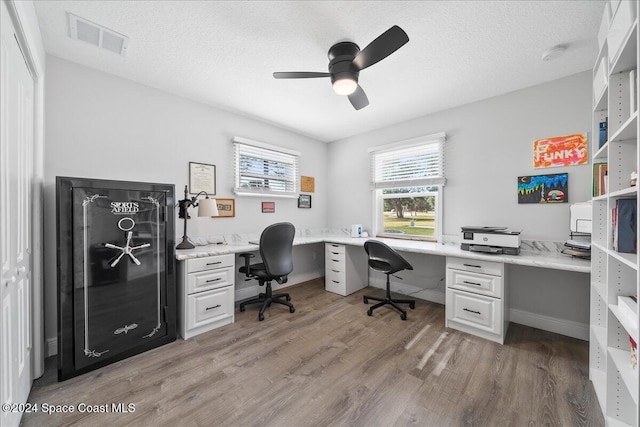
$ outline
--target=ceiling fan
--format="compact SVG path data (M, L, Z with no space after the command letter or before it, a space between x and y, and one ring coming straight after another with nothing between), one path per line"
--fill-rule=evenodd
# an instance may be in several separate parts
M360 110L370 104L364 90L358 85L358 78L360 71L380 61L390 55L409 41L407 34L398 26L394 25L361 50L358 45L352 42L341 42L334 44L329 50L328 55L329 61L328 72L274 72L273 77L277 79L307 78L330 77L334 91L340 95L347 95L351 103L356 110Z

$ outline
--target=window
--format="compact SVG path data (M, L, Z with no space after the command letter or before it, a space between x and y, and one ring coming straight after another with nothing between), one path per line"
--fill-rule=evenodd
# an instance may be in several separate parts
M380 147L370 150L372 179L372 188L375 192L375 209L374 216L376 228L375 234L380 236L413 239L438 240L442 234L442 188L445 184L443 147L446 138L444 132L426 137Z
M266 195L284 197L298 197L298 184L299 180L298 163L299 153L294 151L238 137L233 139L235 154L235 179L234 192L238 195Z

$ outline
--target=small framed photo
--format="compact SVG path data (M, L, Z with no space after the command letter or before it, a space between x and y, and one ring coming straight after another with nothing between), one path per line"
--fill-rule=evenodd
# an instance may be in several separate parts
M262 213L275 213L275 202L262 202Z
M311 195L303 194L301 194L298 199L298 208L302 208L309 209L311 208Z
M235 199L231 198L216 198L217 205L219 216L212 218L229 217L235 217Z
M216 169L215 165L206 164L193 162L189 162L189 192L192 194L197 194L204 191L207 195L211 196L216 194Z

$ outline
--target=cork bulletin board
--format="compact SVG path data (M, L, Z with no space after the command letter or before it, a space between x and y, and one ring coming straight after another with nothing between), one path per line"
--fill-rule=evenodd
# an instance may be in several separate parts
M301 191L304 192L314 192L315 188L315 177L302 176L300 177L301 183Z

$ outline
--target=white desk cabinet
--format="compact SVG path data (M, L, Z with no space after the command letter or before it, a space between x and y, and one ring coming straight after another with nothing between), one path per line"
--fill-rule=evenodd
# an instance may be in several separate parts
M186 260L179 263L178 268L178 298L179 304L178 329L182 338L186 339L199 334L234 322L234 298L235 258L234 253Z
M505 284L505 268L503 263L451 257L447 257L446 284L446 326L485 338L502 344L506 335L508 325L506 289Z
M325 290L345 296L355 292L367 286L368 282L367 277L367 258L365 250L361 247L349 246L333 243L325 243Z

